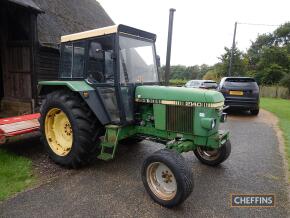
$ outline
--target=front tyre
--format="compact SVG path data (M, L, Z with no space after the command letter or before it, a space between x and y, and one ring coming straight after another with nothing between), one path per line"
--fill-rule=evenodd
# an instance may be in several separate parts
M71 168L77 168L90 162L92 158L97 156L100 142L99 138L101 131L100 124L85 103L77 93L64 90L58 90L47 95L41 107L40 111L41 115L40 120L40 130L41 128L43 142L50 158L58 164Z
M144 163L143 163L141 172L142 176L142 180L146 190L152 199L159 204L166 207L170 208L178 205L182 203L189 196L193 189L193 178L191 170L186 163L183 157L175 151L167 149L163 149L154 153L145 159Z
M230 140L227 140L221 147L217 149L213 149L202 146L198 146L194 151L194 153L199 160L204 164L211 166L216 166L220 164L226 160L229 156L231 152L231 145Z

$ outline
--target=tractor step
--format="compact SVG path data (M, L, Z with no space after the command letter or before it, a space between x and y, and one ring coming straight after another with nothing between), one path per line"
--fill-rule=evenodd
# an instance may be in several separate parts
M107 148L114 148L115 146L116 145L108 142L102 142L101 146Z
M102 160L106 161L110 160L114 158L112 154L102 152L101 154L97 156L97 158Z
M116 150L118 145L118 139L120 128L119 126L113 125L107 125L106 128L106 132L104 138L101 143L101 153L97 156L99 159L107 161L113 159L115 155Z

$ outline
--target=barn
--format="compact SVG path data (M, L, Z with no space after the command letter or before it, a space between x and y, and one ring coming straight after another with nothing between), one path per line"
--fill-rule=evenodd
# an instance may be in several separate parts
M106 26L113 25L114 23L107 13L96 0L65 0L1 0L0 5L0 106L0 117L30 113L37 110L38 101L37 97L37 84L39 80L52 80L57 78L59 67L59 50L60 36L73 33Z

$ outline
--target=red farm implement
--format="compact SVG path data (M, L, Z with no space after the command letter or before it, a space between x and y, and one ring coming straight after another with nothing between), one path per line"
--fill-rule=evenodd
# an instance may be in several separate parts
M40 116L39 112L35 114L32 114L19 116L7 118L1 118L0 121L0 144L4 144L10 137L13 137L18 136L37 131L39 128L39 124L38 119Z

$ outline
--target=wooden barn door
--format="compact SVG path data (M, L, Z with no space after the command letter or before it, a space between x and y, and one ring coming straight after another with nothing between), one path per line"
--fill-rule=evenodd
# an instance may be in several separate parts
M21 45L17 46L18 45L9 45L7 49L7 71L3 74L4 84L4 98L21 99L26 100L31 99L32 95L31 86L31 55L30 51L31 51L30 47Z

